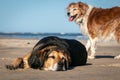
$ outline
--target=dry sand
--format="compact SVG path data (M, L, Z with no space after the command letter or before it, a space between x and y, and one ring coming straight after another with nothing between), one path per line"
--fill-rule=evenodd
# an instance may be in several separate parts
M50 71L43 71L36 69L38 70L32 69L28 69L24 70L20 69L11 71L12 70L7 70L5 67L5 65L9 63L14 59L17 57L23 56L25 54L31 50L33 46L37 43L38 39L18 39L4 38L0 38L0 80L120 80L120 60L114 60L113 58L114 56L119 54L120 52L120 47L117 43L113 41L105 42L101 42L96 45L98 45L96 53L96 59L92 60L88 60L87 65L83 66L74 67L73 69L65 71L54 71L56 72ZM84 44L86 44L86 41L82 40L79 40Z

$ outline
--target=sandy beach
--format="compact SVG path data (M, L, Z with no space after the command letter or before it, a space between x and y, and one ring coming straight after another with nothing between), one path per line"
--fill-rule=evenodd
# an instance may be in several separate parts
M120 60L115 60L114 57L120 53L120 46L114 41L103 42L99 42L97 45L96 55L96 59L92 60L88 60L87 65L83 66L74 67L73 69L65 71L54 71L56 72L50 71L46 71L31 69L21 70L23 69L13 70L7 70L5 67L6 64L8 64L17 57L23 56L25 54L31 50L33 46L37 43L38 39L22 39L4 38L0 38L0 80L120 80ZM84 40L79 40L84 44L86 44L86 41Z

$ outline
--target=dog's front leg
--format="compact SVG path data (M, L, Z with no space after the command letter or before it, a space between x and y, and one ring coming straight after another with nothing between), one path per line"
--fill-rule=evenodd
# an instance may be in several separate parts
M85 46L87 51L89 52L90 50L91 44L90 40L88 40L86 46Z
M114 59L120 59L120 55L116 56L115 55Z
M88 52L88 58L89 60L89 56L91 53L90 49L91 47L91 43L89 38L87 42L87 43L85 47L86 47L86 51Z
M89 39L87 43L86 48L88 51L89 53L90 51L90 56L89 54L88 59L94 59L95 57L96 44L97 38L93 38L95 39Z

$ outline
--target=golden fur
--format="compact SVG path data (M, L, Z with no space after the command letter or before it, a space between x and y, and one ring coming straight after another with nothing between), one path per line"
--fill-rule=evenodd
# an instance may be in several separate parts
M95 49L96 43L97 41L101 39L104 40L114 38L119 44L120 42L120 7L107 8L107 9L93 7L93 6L85 4L86 3L79 2L77 3L73 3L69 4L68 8L67 6L68 13L67 13L69 17L69 21L73 21L74 20L79 26L80 24L80 28L83 33L89 37L89 39L86 45L86 48L89 53L90 51L90 56L88 58L92 59L96 58L93 56L95 56L95 52L96 48ZM119 56L116 56L115 59L119 59L120 58L120 54Z

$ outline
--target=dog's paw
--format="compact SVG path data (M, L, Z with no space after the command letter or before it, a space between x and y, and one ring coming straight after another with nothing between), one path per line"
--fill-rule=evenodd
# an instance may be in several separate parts
M95 57L93 56L88 56L88 59L95 59Z
M114 59L120 59L120 55L116 56L115 55Z
M6 68L10 70L14 70L18 68L13 65L6 65Z

